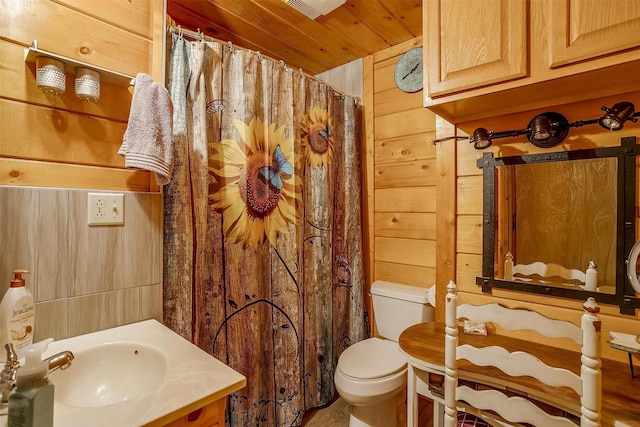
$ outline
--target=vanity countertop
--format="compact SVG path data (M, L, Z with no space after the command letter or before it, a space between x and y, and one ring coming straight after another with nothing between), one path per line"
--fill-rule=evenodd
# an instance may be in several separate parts
M139 343L160 349L166 359L167 365L166 373L159 385L137 397L107 406L93 407L79 407L69 406L56 401L54 408L54 427L117 426L162 426L224 397L246 386L246 378L242 375L177 334L156 320L144 321L66 339L51 343L44 357L66 350L81 353L83 348L99 346L111 343ZM70 367L64 371L64 375L73 375L73 362ZM56 371L50 378L55 385ZM6 416L2 416L1 425L6 422Z

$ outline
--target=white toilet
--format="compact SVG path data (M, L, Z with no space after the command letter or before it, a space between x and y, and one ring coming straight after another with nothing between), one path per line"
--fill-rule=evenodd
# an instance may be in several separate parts
M371 291L376 328L379 335L385 339L375 337L364 340L349 347L340 356L334 378L336 388L341 397L352 406L349 427L395 427L397 423L396 412L396 395L406 387L407 375L407 364L397 342L402 331L410 326L434 320L434 307L428 303L433 301L434 288L430 289L383 281L377 281L372 284Z

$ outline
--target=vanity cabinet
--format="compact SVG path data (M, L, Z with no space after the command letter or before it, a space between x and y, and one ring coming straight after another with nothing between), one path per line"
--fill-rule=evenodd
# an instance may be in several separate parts
M640 88L637 72L640 62L640 3L636 0L597 1L593 0L491 0L484 1L449 0L430 0L423 3L425 48L424 105L454 124L472 120L540 108L556 104L579 101L634 91Z
M165 427L224 427L225 423L225 406L226 398L223 398L203 407L194 410L188 414L165 425Z

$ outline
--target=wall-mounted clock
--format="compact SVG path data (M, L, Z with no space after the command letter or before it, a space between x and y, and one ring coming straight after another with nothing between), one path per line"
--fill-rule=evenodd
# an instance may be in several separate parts
M396 65L394 73L395 82L398 88L406 92L411 93L421 90L423 86L423 52L422 47L416 47L404 53Z

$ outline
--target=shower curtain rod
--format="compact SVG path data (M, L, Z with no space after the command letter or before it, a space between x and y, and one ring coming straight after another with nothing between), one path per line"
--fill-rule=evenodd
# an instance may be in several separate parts
M185 36L197 40L206 41L210 41L224 43L199 31L192 31L175 24L169 24L169 30L174 33Z
M255 51L238 46L234 46L230 41L225 43L225 42L202 33L198 27L198 31L193 31L171 22L168 26L169 31L176 34L186 36L197 41L208 41L220 43L224 45L225 44L232 48L250 52L275 62L279 62L271 57L263 55L260 51ZM328 83L305 72L300 67L299 72L308 78L327 84ZM344 97L348 95L330 85L335 93ZM355 104L359 103L359 98L353 96ZM283 60L278 61L286 68L286 65Z

